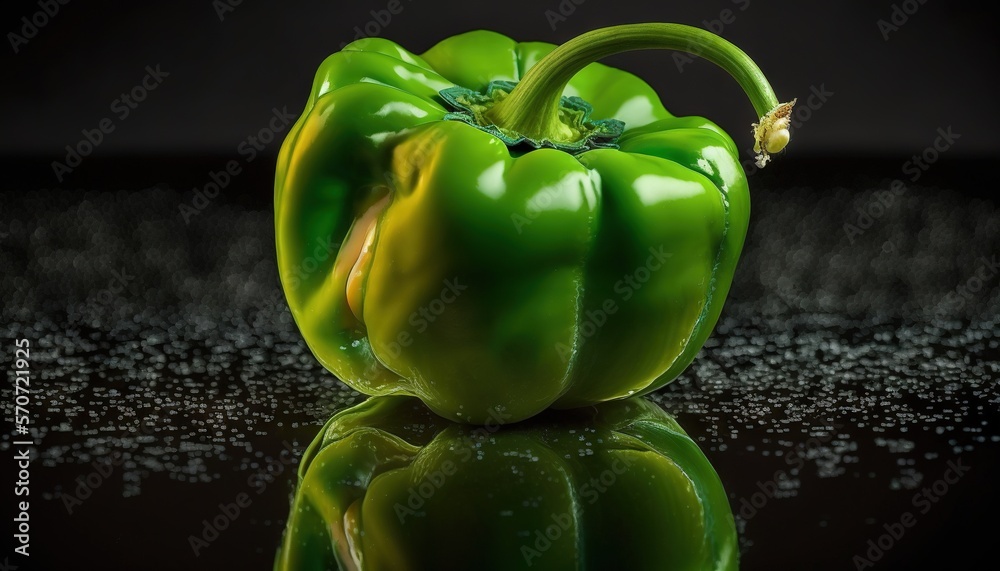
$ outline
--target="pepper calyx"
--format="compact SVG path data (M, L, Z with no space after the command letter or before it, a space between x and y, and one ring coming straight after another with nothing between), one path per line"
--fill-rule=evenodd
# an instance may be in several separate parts
M516 88L517 82L496 80L489 83L483 92L459 86L450 87L439 92L440 97L454 110L445 115L444 120L458 120L491 134L502 140L508 147L525 146L537 149L551 148L575 154L594 149L604 148L619 149L617 142L624 130L624 122L614 119L591 119L592 106L580 97L566 95L561 98L556 132L540 137L530 137L513 130L501 127L489 118L488 112L493 106L506 98Z

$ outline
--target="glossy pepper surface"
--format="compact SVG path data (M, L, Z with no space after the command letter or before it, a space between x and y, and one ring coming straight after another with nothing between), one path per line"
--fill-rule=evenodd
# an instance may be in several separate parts
M749 213L747 181L733 140L703 117L672 117L649 84L628 73L590 61L619 51L648 48L692 49L731 72L748 94L761 119L754 130L761 165L787 142L789 104L778 104L762 73L743 52L709 32L672 24L639 24L596 30L556 48L546 43L520 43L497 33L481 31L450 37L418 56L383 38L361 39L329 57L320 66L305 110L282 145L277 171L275 199L277 253L282 284L294 319L313 353L324 366L353 388L371 395L406 394L420 397L436 412L456 421L482 423L498 408L518 421L550 407L567 408L647 393L673 380L689 365L715 325L728 292L747 229Z
M382 571L433 570L646 570L699 571L736 569L738 552L734 521L725 490L708 460L674 420L653 403L637 398L566 411L548 411L525 422L501 426L502 419L482 427L445 421L413 397L376 397L332 417L305 453L299 468L299 484L275 567L277 571L340 570Z

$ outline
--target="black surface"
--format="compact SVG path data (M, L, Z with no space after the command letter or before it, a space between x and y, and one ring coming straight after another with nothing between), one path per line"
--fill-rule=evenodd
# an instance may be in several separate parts
M86 561L107 569L267 568L278 545L293 484L293 471L278 461L285 443L299 454L330 413L363 399L317 365L294 328L276 281L269 191L273 162L264 161L186 224L178 207L193 200L192 185L217 160L106 160L80 190L42 190L31 184L37 172L27 159L3 184L0 203L3 364L10 371L13 338L32 340L33 420L38 445L31 473L32 558L9 560L25 569L73 568ZM899 173L900 161L843 160L780 161L752 178L753 219L734 288L715 334L687 373L654 396L698 440L720 474L738 514L744 569L844 569L906 511L917 512L912 497L943 476L951 461L971 468L876 564L877 569L962 568L991 551L998 501L995 485L1000 417L1000 276L994 273L960 304L952 294L1000 256L1000 216L990 194L988 162L944 162L892 202L862 235L850 239L843 225L855 223ZM188 539L242 491L253 503L196 558ZM124 460L69 514L64 497L117 451ZM754 513L742 507L779 472L779 492ZM12 435L5 427L0 443L4 463L13 463ZM10 388L3 390L3 419L11 429ZM258 479L271 467L273 482Z

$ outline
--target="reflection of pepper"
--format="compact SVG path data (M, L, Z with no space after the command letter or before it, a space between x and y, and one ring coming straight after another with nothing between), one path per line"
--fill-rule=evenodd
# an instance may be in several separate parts
M689 49L725 68L740 82L761 118L754 131L761 164L787 143L789 104L779 104L759 69L737 47L703 30L671 24L636 24L593 31L554 50L550 44L518 42L485 30L449 38L419 57L384 39L362 39L329 57L319 69L305 112L290 132L279 157L275 199L278 266L291 311L308 345L323 365L353 387L371 395L403 393L419 396L436 412L458 421L483 422L495 406L519 421L551 406L566 408L652 391L677 377L694 358L719 317L745 237L750 210L747 183L734 142L718 127L702 117L671 117L648 84L628 73L590 62L619 51L648 48ZM340 243L336 257L316 247Z
M708 570L737 569L737 547L734 519L719 478L701 451L670 416L649 401L631 399L568 411L550 411L517 425L475 427L442 420L416 399L407 397L376 397L334 416L306 451L299 470L299 484L276 565L276 570L351 569L404 571L409 569L460 570L572 569L583 570Z

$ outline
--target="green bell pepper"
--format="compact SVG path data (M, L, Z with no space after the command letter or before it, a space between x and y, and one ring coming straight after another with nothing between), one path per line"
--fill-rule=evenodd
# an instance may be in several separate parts
M412 394L449 419L481 424L496 407L518 421L550 407L567 408L648 393L675 379L691 362L716 324L729 289L748 226L749 195L736 144L718 127L702 117L672 117L649 85L633 75L592 61L620 51L649 48L692 50L730 72L747 92L761 120L753 126L759 165L787 143L791 104L780 104L757 66L734 45L704 30L673 24L637 24L594 30L557 48L545 43L520 43L496 33L479 31L451 37L418 56L383 38L361 39L327 58L319 68L306 108L281 147L275 185L276 245L280 276L292 315L316 359L350 386L370 395Z
M563 570L736 570L738 549L734 519L721 480L693 440L658 405L636 398L565 411L548 411L529 420L507 426L498 422L480 427L446 421L413 397L376 397L333 416L305 452L299 468L299 482L275 566L276 571L340 570Z

